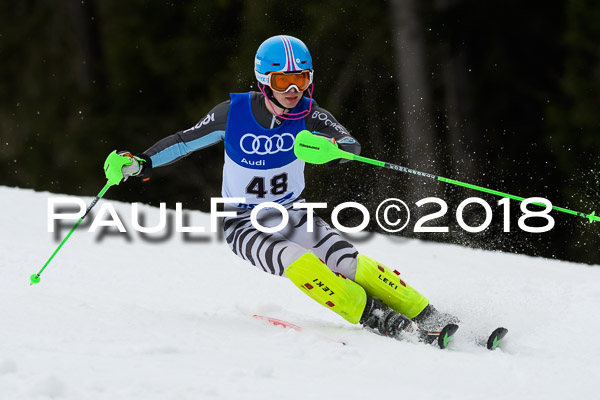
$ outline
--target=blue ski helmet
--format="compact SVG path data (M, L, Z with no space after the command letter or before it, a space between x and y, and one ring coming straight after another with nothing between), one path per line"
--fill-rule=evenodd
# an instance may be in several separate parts
M267 75L272 72L293 72L307 70L313 71L311 56L307 46L300 40L294 37L285 35L278 35L265 40L259 47L256 53L255 60L255 75L259 83L268 85Z

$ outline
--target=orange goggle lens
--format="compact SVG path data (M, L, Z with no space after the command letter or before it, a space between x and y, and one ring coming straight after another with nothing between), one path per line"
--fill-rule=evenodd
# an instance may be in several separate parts
M309 70L306 70L299 73L295 73L273 72L270 75L270 86L273 90L281 93L285 93L291 86L295 85L299 91L303 91L307 89L311 82L311 75Z

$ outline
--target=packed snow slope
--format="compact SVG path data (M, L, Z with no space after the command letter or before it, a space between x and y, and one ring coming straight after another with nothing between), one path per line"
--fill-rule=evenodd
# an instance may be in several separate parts
M48 199L56 195L28 190L0 187L1 236L0 271L0 399L315 399L533 399L598 398L600 342L596 337L600 329L600 268L569 263L379 236L358 246L360 251L401 272L404 279L429 297L438 308L460 315L463 322L450 349L442 350L418 343L400 342L364 331L312 301L285 278L270 276L235 257L221 237L205 233L205 241L186 242L180 233L154 243L143 240L131 227L131 205L103 200L98 204L111 203L129 229L129 240L115 235L101 237L81 225L44 272L39 285L29 286L29 275L38 272L58 244L48 229ZM509 334L498 351L490 352L471 343L472 332L484 333L500 325L509 328ZM273 326L248 316L257 312L305 326L302 332ZM209 226L209 215L191 211L186 226ZM158 223L159 209L142 206L146 227Z

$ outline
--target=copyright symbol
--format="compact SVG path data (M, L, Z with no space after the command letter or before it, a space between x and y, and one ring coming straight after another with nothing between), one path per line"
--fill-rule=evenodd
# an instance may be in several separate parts
M401 199L391 198L380 203L376 211L376 220L379 226L384 230L391 233L399 232L406 227L410 219L410 212L408 206ZM380 211L383 208L382 214L383 218L383 223L380 219ZM401 227L398 227L403 221L405 222ZM394 213L396 217L392 217Z

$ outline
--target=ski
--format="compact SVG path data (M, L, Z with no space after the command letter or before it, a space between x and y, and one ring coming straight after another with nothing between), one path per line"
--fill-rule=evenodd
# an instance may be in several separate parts
M502 340L506 335L508 332L507 328L500 327L496 329L495 329L483 343L486 347L487 349L491 350L495 350L499 345Z
M299 332L307 331L311 334L323 339L344 345L348 343L344 340L339 338L335 338L325 334L310 329L306 330L299 326L295 324L275 318L261 315L257 314L251 314L250 317L267 322L274 326L279 326L288 329L292 329Z
M443 349L447 348L450 341L453 335L455 334L459 327L455 324L447 324L442 330L438 331L429 331L419 330L419 340L426 343L431 344L436 343L439 348Z
M448 348L452 338L457 331L459 326L455 324L449 324L439 331L428 331L419 329L416 336L418 341L428 344L434 344L441 349ZM485 347L490 350L494 350L499 347L502 340L509 331L503 327L498 327L487 337L482 336L475 340L476 344ZM268 322L274 326L277 326L298 331L306 331L301 327L292 323L275 318L256 314L252 314L250 317ZM331 337L322 333L309 329L309 332L321 338L344 345L348 344L345 340ZM371 332L379 334L376 330ZM399 341L403 338L397 338Z
M294 324L285 321L270 317L256 314L251 314L250 317L257 319L263 320L268 322L275 326L281 326L285 328L289 328L298 331L302 331L302 328Z
M431 331L419 330L417 333L417 339L421 342L428 344L436 344L441 349L447 348L452 337L458 329L458 325L454 324L449 324L439 331ZM298 331L306 331L301 327L292 323L275 318L256 314L251 314L250 317L268 322L274 326L279 326L284 328L291 329ZM319 337L345 345L347 344L345 340L334 338L331 337L318 332L311 332ZM379 334L376 330L371 332ZM401 338L397 338L398 340L402 340Z

